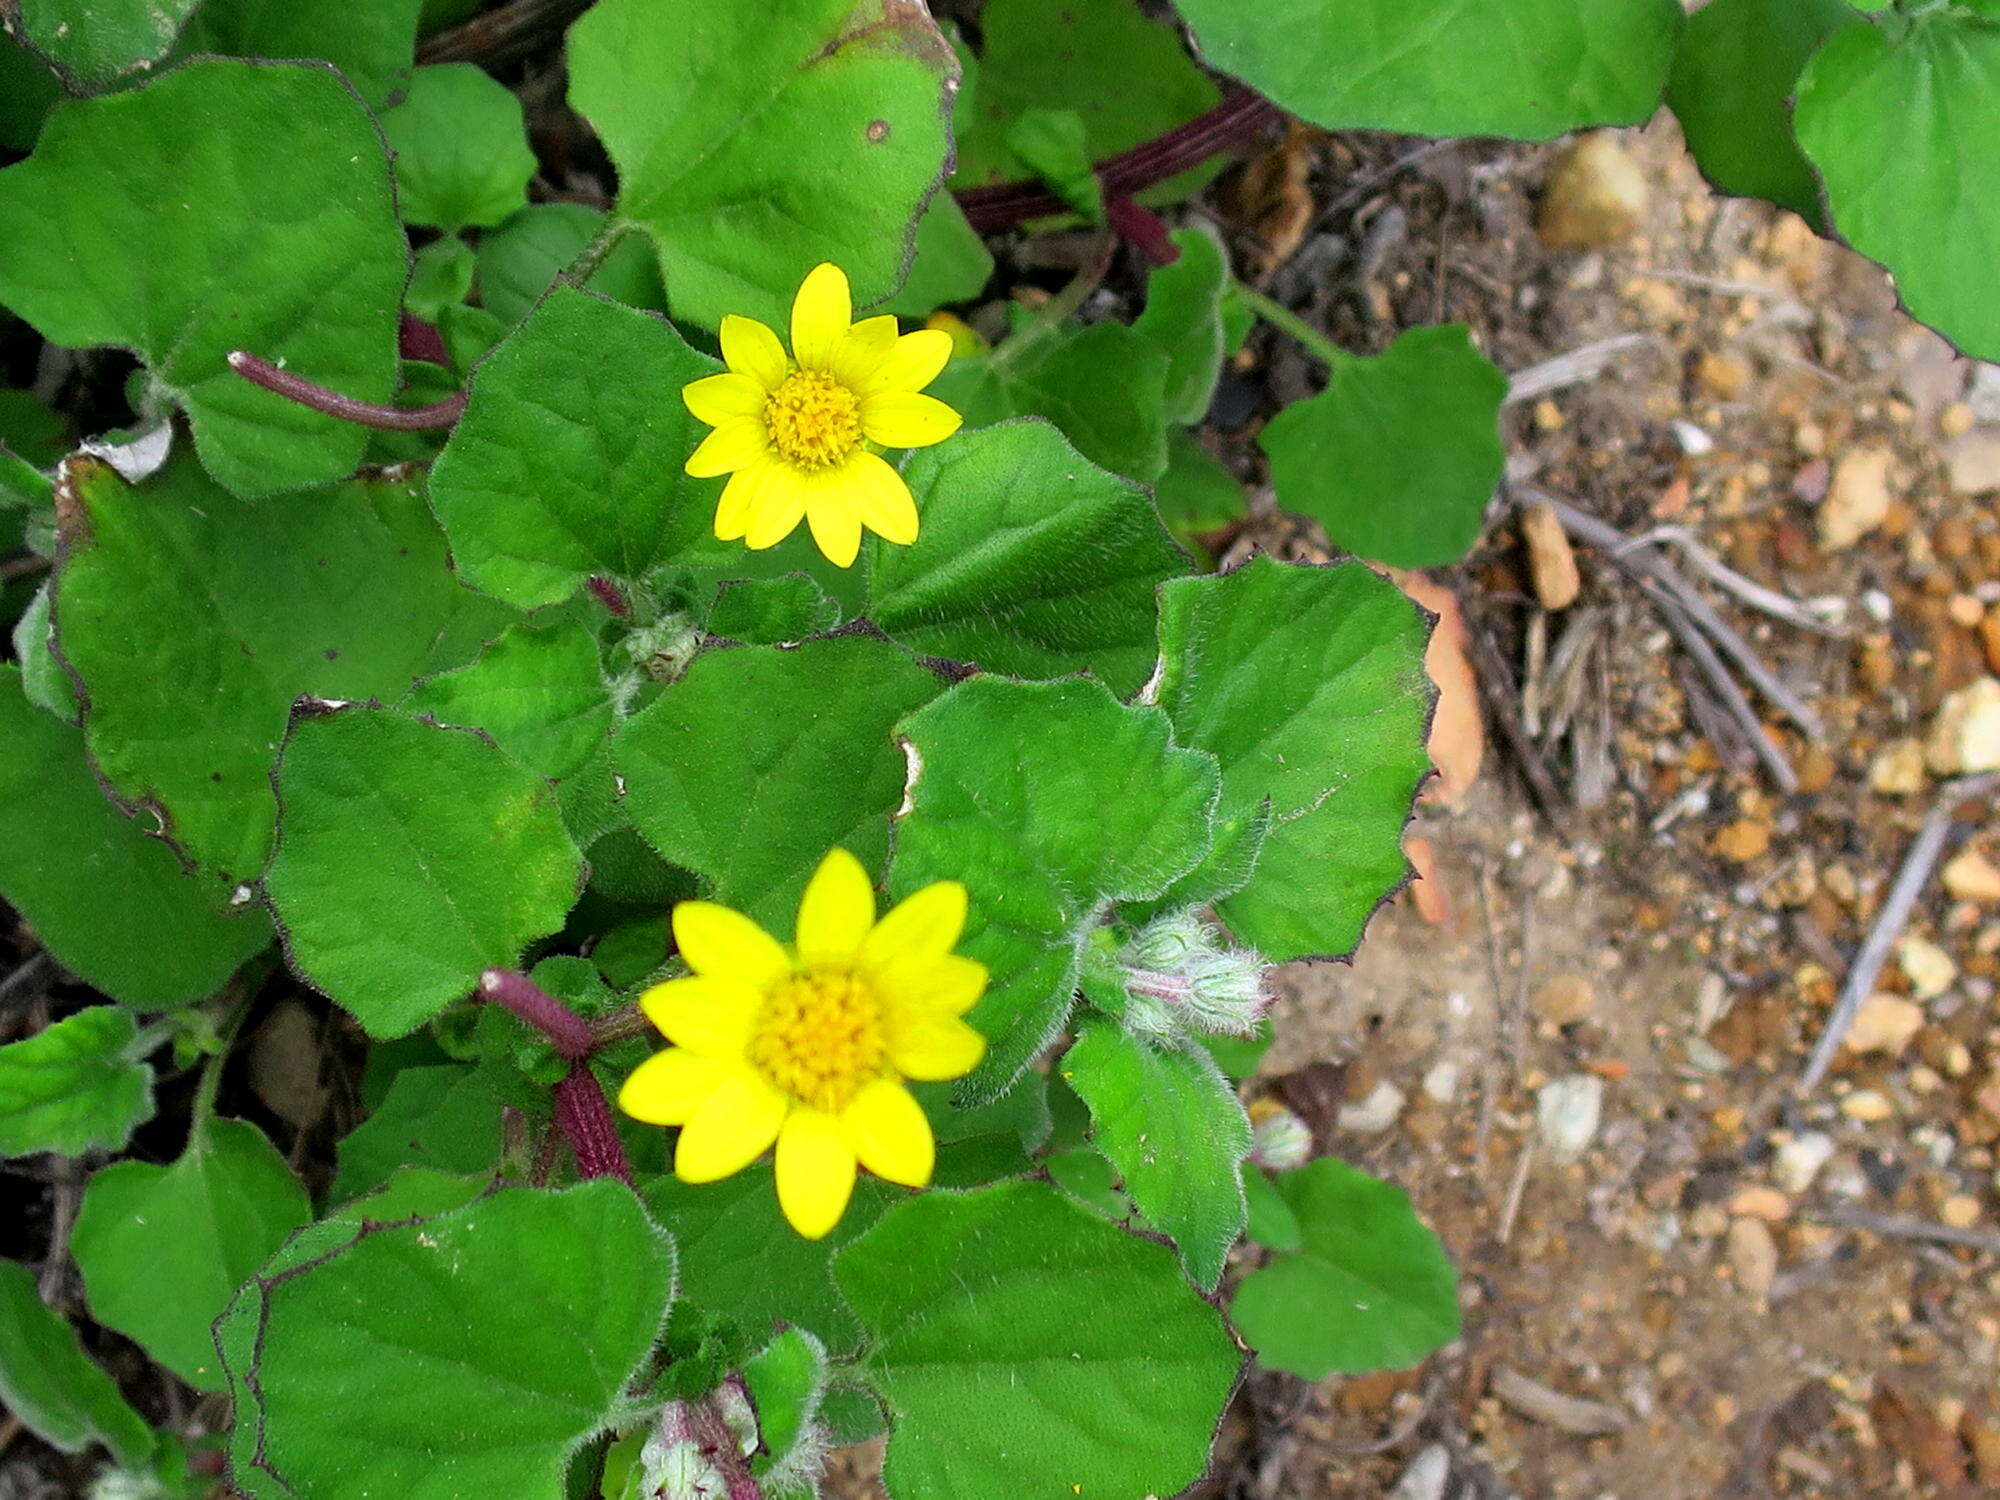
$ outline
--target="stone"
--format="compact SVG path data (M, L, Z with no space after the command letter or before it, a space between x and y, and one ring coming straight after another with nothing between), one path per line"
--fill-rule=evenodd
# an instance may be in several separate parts
M1945 1225L1957 1229L1972 1228L1980 1219L1981 1209L1979 1201L1970 1195L1959 1194L1948 1197L1940 1208L1940 1218Z
M1355 1134L1378 1134L1389 1129L1400 1117L1406 1102L1405 1094L1392 1083L1384 1080L1359 1102L1341 1106L1337 1116L1338 1129Z
M1718 832L1713 841L1714 851L1722 857L1738 863L1746 863L1762 857L1768 850L1772 835L1771 825L1758 820L1745 818L1733 821Z
M1604 131L1585 136L1570 146L1558 160L1546 185L1537 228L1545 244L1554 249L1598 249L1616 245L1632 237L1642 222L1651 197L1646 178L1615 132Z
M1544 1084L1538 1091L1536 1120L1539 1136L1552 1161L1561 1166L1578 1160L1593 1140L1601 1122L1605 1080L1593 1074L1569 1074Z
M1892 1056L1900 1055L1924 1025L1925 1017L1921 1007L1901 996L1877 992L1863 1001L1844 1040L1845 1047L1853 1053L1883 1053Z
M1883 795L1910 795L1922 791L1927 783L1925 746L1921 740L1911 737L1890 740L1871 760L1869 770L1869 783L1872 790Z
M1935 998L1949 989L1958 977L1958 966L1946 951L1933 941L1916 934L1903 936L1897 947L1898 966L1909 981L1916 996L1921 999Z
M1733 1216L1757 1219L1767 1223L1779 1223L1788 1219L1793 1208L1790 1199L1775 1188L1759 1184L1742 1186L1728 1201L1728 1210Z
M1926 743L1927 758L1932 771L1940 775L1952 775L2000 769L2000 678L1985 675L1946 697L1933 719Z
M1437 1105L1449 1105L1454 1101L1461 1077L1461 1070L1457 1061L1445 1060L1433 1065L1424 1075L1421 1086L1425 1095Z
M1808 1192L1836 1149L1833 1137L1822 1132L1807 1131L1796 1134L1779 1146L1773 1156L1772 1175L1781 1190L1795 1197Z
M1766 1223L1755 1217L1738 1217L1731 1221L1725 1244L1725 1253L1738 1286L1748 1295L1761 1301L1768 1295L1778 1269L1778 1250L1774 1236Z
M1977 496L2000 491L2000 427L1980 425L1952 438L1944 447L1943 458L1947 480L1954 493L1963 496Z
M1894 1114L1894 1107L1890 1100L1878 1090L1854 1090L1840 1100L1841 1111L1849 1117L1863 1123L1879 1123L1888 1119Z
M2000 869L1978 850L1968 847L1946 863L1941 871L1941 881L1945 890L1953 899L1984 904L2000 903Z
M1572 1024L1589 1019L1595 1011L1595 990L1588 977L1572 973L1558 976L1544 983L1534 992L1533 1003L1536 1013L1544 1020L1558 1026Z
M1889 486L1889 470L1894 456L1888 447L1869 447L1849 453L1839 460L1817 514L1818 539L1822 548L1829 551L1845 550L1882 525L1888 516L1893 498Z
M1740 355L1728 352L1709 350L1702 353L1696 361L1695 378L1706 393L1720 400L1731 401L1740 396L1752 377L1753 372L1748 362Z
M1453 1467L1450 1451L1442 1443L1433 1442L1421 1450L1402 1473L1393 1489L1389 1491L1388 1500L1443 1500L1452 1477Z
M1545 502L1533 502L1520 511L1520 528L1527 547L1532 583L1537 600L1544 610L1559 611L1573 604L1580 593L1581 579L1574 548L1554 508Z

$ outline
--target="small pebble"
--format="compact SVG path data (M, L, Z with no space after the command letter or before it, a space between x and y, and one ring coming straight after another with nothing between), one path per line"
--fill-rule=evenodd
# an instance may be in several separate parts
M1843 1045L1853 1053L1882 1053L1892 1056L1900 1055L1925 1024L1925 1014L1920 1005L1894 994L1878 993L1869 996L1858 1009Z
M1842 1112L1851 1118L1864 1123L1878 1123L1891 1117L1894 1113L1894 1106L1884 1094L1875 1090L1856 1090L1843 1097L1839 1104Z
M1747 1295L1760 1300L1768 1295L1778 1269L1778 1249L1771 1230L1760 1218L1738 1217L1730 1223L1725 1249L1728 1261L1738 1285Z
M1537 1095L1537 1124L1540 1137L1552 1160L1560 1166L1578 1160L1594 1138L1600 1125L1605 1084L1603 1078L1582 1072L1557 1078L1542 1086Z
M1901 939L1897 949L1898 966L1909 981L1913 991L1920 999L1936 998L1950 988L1959 975L1957 965L1939 944L1917 934L1910 934Z
M1835 1152L1835 1144L1831 1136L1821 1132L1802 1132L1787 1140L1777 1148L1773 1159L1772 1174L1779 1188L1788 1194L1799 1196L1809 1191L1822 1170Z
M1359 1102L1342 1106L1337 1114L1337 1126L1342 1131L1357 1134L1378 1134L1390 1128L1400 1116L1406 1102L1405 1094L1392 1083L1384 1080Z
M1940 1209L1940 1217L1943 1223L1952 1228L1964 1229L1973 1227L1980 1218L1981 1210L1978 1200L1968 1195L1953 1195L1945 1200Z

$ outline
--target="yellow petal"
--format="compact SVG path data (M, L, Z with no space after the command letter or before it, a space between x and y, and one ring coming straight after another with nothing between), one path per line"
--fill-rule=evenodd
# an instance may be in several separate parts
M916 391L928 384L944 369L952 354L953 345L951 335L939 329L926 328L903 335L868 377L864 389L864 394L882 391Z
M988 975L984 965L953 953L937 957L906 957L865 966L872 985L893 1005L919 1011L930 1011L960 1017L970 1010L987 988Z
M695 478L713 477L739 470L768 453L770 444L763 422L757 417L734 418L709 434L686 461L685 472Z
M848 1104L840 1118L841 1128L860 1163L881 1178L906 1186L919 1187L928 1184L934 1167L935 1145L929 1121L913 1097L897 1082L880 1078L863 1087Z
M807 275L796 296L791 315L792 349L801 368L829 371L834 355L851 324L851 301L848 281L842 269L830 263L819 264Z
M859 321L847 330L833 356L829 372L842 384L857 391L878 366L897 341L898 329L895 316L882 315Z
M869 394L863 398L861 412L863 432L868 439L888 447L912 448L932 445L951 435L962 424L962 416L951 407L932 397L914 393L893 391Z
M815 543L828 560L842 568L850 567L858 554L862 525L855 483L846 472L855 465L852 458L841 470L816 476L806 495L806 515Z
M779 463L761 489L749 518L744 540L752 550L763 550L773 546L791 534L805 514L810 480L788 465Z
M851 960L875 921L875 903L871 880L859 860L842 848L830 849L812 876L802 896L798 914L795 945L802 965L837 964Z
M915 1081L939 1081L957 1078L970 1071L984 1054L987 1045L983 1036L962 1020L939 1012L924 1012L898 1008L887 1017L887 1051L898 1072Z
M643 992L638 1003L652 1024L675 1045L706 1056L729 1059L741 1057L761 1000L761 988L735 979L705 974L663 982Z
M694 381L682 389L683 400L690 412L700 421L718 427L733 419L760 414L767 390L748 376L731 371Z
M776 1187L781 1209L796 1231L807 1239L821 1239L838 1223L849 1201L855 1180L856 1156L837 1120L817 1110L797 1107L786 1118L778 1138L775 1169Z
M939 881L920 889L894 907L869 934L860 952L864 961L886 963L905 956L940 957L950 952L963 933L967 912L967 889L958 881Z
M918 535L919 519L909 488L899 472L878 455L864 451L854 454L846 466L857 512L862 524L891 543L908 546Z
M730 476L719 499L714 525L716 538L727 541L741 539L746 532L749 519L765 487L779 467L778 461L768 455L738 470Z
M680 957L700 976L735 981L760 991L775 979L792 971L791 959L782 946L750 918L719 904L702 901L680 902L673 910L672 927Z
M717 1181L749 1165L772 1144L785 1117L789 1102L749 1068L733 1070L693 1113L678 1139L674 1162L676 1175L690 1184Z
M709 1057L673 1046L646 1059L627 1078L619 1091L618 1106L628 1115L645 1123L668 1126L684 1124L704 1101L739 1065L720 1058Z
M749 378L767 391L782 383L789 370L789 363L781 341L771 329L756 320L733 314L723 316L719 331L720 346L725 362L731 371Z

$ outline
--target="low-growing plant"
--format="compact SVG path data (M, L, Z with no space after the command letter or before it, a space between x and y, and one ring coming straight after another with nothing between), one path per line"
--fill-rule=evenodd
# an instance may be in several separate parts
M0 1054L0 1154L57 1153L82 1187L49 1267L0 1261L0 1385L8 1410L70 1453L103 1453L95 1494L603 1497L817 1494L831 1448L888 1434L884 1482L896 1496L1169 1495L1197 1481L1246 1358L1312 1378L1414 1363L1460 1327L1451 1263L1400 1190L1320 1154L1298 1116L1239 1096L1270 1038L1266 970L1349 953L1405 876L1403 826L1424 773L1429 617L1365 562L1197 564L1243 488L1200 436L1225 360L1270 322L1327 368L1325 387L1275 413L1259 436L1277 501L1379 563L1452 561L1474 540L1499 477L1504 379L1459 325L1358 354L1243 282L1211 223L1181 210L1219 160L1286 112L1324 128L1544 139L1649 118L1664 95L1721 188L1793 207L1893 270L1912 310L1975 354L2000 358L2000 307L1981 256L2000 237L2000 6L1927 0L1863 14L1838 0L990 0L962 30L912 0L0 0L0 519L15 662L0 669L0 887L39 945L6 997L68 977ZM284 1121L230 1080L301 984L327 1000L308 1056L341 1058L354 1094ZM975 329L992 235L1042 221L1095 231L1070 284ZM192 1426L94 1357L130 1339L166 1380L208 1396ZM1088 314L1123 242L1152 267L1130 322Z

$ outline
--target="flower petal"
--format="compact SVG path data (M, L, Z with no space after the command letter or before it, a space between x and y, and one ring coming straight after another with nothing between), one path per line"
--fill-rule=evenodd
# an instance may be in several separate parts
M986 1039L963 1020L938 1012L925 1012L896 1007L887 1015L887 1050L893 1065L907 1078L922 1082L939 1081L958 1078L971 1070L986 1052Z
M753 319L728 313L722 319L719 331L720 346L725 362L731 371L749 378L766 391L773 389L784 380L789 371L789 362L780 339L769 327Z
M757 415L761 412L766 393L765 389L749 376L732 372L725 372L692 382L682 389L683 400L690 412L700 421L718 427L733 419Z
M856 482L846 472L855 465L851 458L840 470L815 476L807 492L806 515L815 542L829 561L842 568L850 567L858 554L862 529Z
M755 1160L776 1138L789 1106L786 1099L749 1068L734 1070L694 1111L677 1141L674 1166L677 1177L689 1183L713 1182L737 1172Z
M861 414L863 433L872 441L894 448L912 448L932 445L951 435L962 425L962 416L947 404L932 397L911 392L892 392L870 393L862 399Z
M938 329L927 328L902 335L865 381L864 394L892 391L917 391L935 379L949 361L954 347L950 334Z
M688 459L684 467L687 474L697 478L714 477L741 469L770 451L769 437L762 420L756 417L742 417L733 419L711 432Z
M737 540L743 537L754 509L764 490L781 466L774 457L767 455L736 471L728 480L719 499L714 524L715 535L720 540Z
M841 268L830 263L822 263L808 273L794 301L791 316L792 349L800 368L829 371L834 355L851 324L851 300L848 280Z
M966 920L968 900L966 888L957 881L938 881L919 890L900 902L875 926L862 946L861 957L866 962L889 962L906 956L939 957L949 953L961 937Z
M785 1216L801 1236L815 1240L823 1237L837 1225L851 1197L856 1171L856 1156L836 1118L814 1109L796 1108L787 1116L778 1137L775 1171L777 1195Z
M935 1163L935 1143L930 1124L921 1107L900 1083L880 1078L861 1088L839 1117L842 1130L860 1163L878 1176L901 1185L920 1188L929 1182Z
M927 1011L960 1017L970 1010L985 991L989 975L984 965L953 953L937 957L905 957L865 967L871 983L890 1004L921 1012Z
M852 959L875 921L875 901L871 880L861 862L845 849L830 849L812 876L802 896L798 914L795 945L803 966L843 964Z
M619 1091L618 1104L624 1113L645 1123L667 1126L683 1125L697 1109L740 1065L724 1059L706 1056L678 1047L670 1047L644 1060L627 1078Z
M904 546L912 543L918 534L919 520L911 492L899 472L878 455L863 450L848 461L847 469L858 515L863 525L891 543Z
M897 341L898 325L894 315L879 315L853 324L844 335L834 353L829 370L836 380L852 389L859 390L866 379L875 370Z
M766 483L762 485L754 506L749 515L744 539L751 550L764 550L777 544L791 534L805 514L811 480L789 465L778 462Z
M638 1004L654 1026L675 1045L705 1056L726 1059L741 1058L761 1000L760 988L731 977L700 975L671 980L652 987L642 994Z
M713 902L683 901L673 909L672 928L681 958L700 976L736 981L759 991L792 969L791 959L781 944L747 916Z

